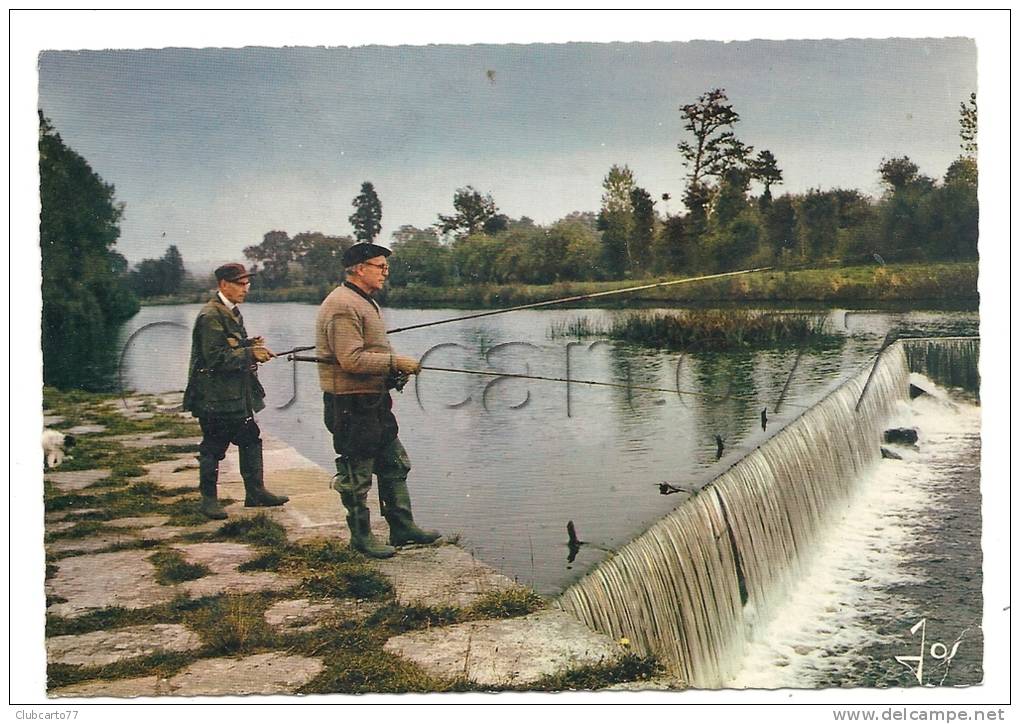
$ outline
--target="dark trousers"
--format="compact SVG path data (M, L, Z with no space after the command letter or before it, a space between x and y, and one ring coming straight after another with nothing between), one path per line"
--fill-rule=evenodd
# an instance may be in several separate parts
M220 461L224 458L228 446L232 443L240 448L260 443L260 430L253 417L249 418L198 418L203 435L203 438L199 446L199 455Z

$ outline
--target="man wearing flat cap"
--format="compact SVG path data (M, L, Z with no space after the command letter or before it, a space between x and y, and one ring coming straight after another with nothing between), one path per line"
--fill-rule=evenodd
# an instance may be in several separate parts
M410 469L410 460L400 441L389 391L398 375L417 374L421 368L416 358L395 354L388 340L381 312L372 295L382 289L388 276L390 249L363 241L345 251L343 259L347 280L328 295L319 309L316 324L317 356L335 362L318 366L324 401L324 421L332 436L337 473L332 481L346 510L352 547L371 557L386 558L394 555L396 546L432 543L441 536L438 532L422 530L414 523L406 480ZM389 526L389 546L376 538L371 531L367 499L374 473L377 479L381 511Z
M212 519L223 519L228 516L217 500L218 466L231 442L238 447L240 471L244 482L246 507L282 506L290 498L272 494L264 488L262 446L259 428L254 419L255 413L263 409L265 392L257 377L257 365L274 357L262 337L248 338L238 304L244 301L250 287L250 274L241 263L228 263L215 270L218 292L200 311L193 329L188 385L184 397L184 408L198 418L203 435L199 448L199 486L201 494L201 513Z

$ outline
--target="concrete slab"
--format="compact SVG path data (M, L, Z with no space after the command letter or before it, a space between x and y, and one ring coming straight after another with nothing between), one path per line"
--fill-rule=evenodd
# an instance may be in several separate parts
M688 688L682 681L669 677L658 677L640 681L619 683L600 690L601 691L629 691L633 692L650 691L680 691Z
M190 596L195 598L223 593L249 593L261 591L277 591L290 589L298 585L299 580L271 572L237 572L237 566L255 557L256 553L255 549L245 544L227 543L207 543L185 544L173 546L190 562L207 566L212 573L196 580L183 582L180 586Z
M45 514L45 520L47 524L54 521L61 521L71 516L76 516L87 513L99 512L99 509L95 508L81 508L83 509L78 509L58 511L49 512Z
M45 471L44 478L50 482L61 491L68 492L78 491L110 476L112 470L106 469L93 469L89 470L83 470L56 472Z
M301 632L321 629L325 622L332 620L353 621L361 621L376 611L382 604L378 602L351 600L322 601L304 598L277 602L265 612L265 620L269 626L284 632Z
M266 591L286 591L296 587L300 580L269 572L260 572L242 573L235 571L228 573L211 575L180 584L179 588L183 589L190 597L197 598L222 594L233 594L256 593Z
M44 427L50 427L61 423L65 421L65 417L59 415L53 414L48 414L44 412L44 416L43 421Z
M254 548L246 544L229 542L209 542L205 543L182 544L173 546L188 562L207 566L214 573L228 573L236 570L237 566L250 560L256 556L256 552Z
M389 640L384 646L385 650L409 659L433 675L448 678L465 678L483 686L526 685L542 678L582 666L614 661L625 653L623 647L608 637L592 631L565 612L549 609L522 618L478 621L404 634Z
M142 540L152 540L159 541L170 540L199 530L195 527L159 525L154 527L141 529L134 531L136 536Z
M58 572L46 582L46 595L64 598L66 602L51 605L46 611L59 616L76 617L93 610L115 606L133 609L151 606L172 600L177 591L172 587L160 585L155 579L155 569L147 559L152 555L152 550L127 550L122 551L64 558L60 560Z
M85 634L53 637L46 640L47 658L49 662L85 666L102 666L130 658L149 655L161 651L186 651L201 648L202 642L199 636L182 624L154 624L103 631L97 631Z
M171 678L161 680L154 676L112 681L85 682L49 692L50 697L94 697L185 696L272 695L291 694L318 675L324 668L321 659L273 652L238 658L220 658L197 661Z
M104 680L82 682L48 692L49 698L79 697L83 698L100 697L125 698L165 696L171 693L167 686L167 680L152 676L124 679L110 681Z
M95 434L107 431L107 426L99 424L84 424L82 425L78 425L62 431L66 434L79 435Z
M45 524L45 531L48 533L65 531L78 525L79 521L52 521L48 520Z
M469 606L482 596L497 590L506 590L516 585L513 581L472 557L470 553L454 545L440 545L401 549L393 558L377 561L373 564L390 580L394 587L398 601L406 606L415 603L437 606L448 605L462 607Z
M104 525L116 528L144 528L157 526L161 526L169 520L168 516L158 515L127 517L114 519L106 521Z
M109 548L115 545L121 545L138 540L134 534L126 531L112 531L106 534L90 536L85 538L75 538L59 539L46 544L46 551L52 553L91 553Z

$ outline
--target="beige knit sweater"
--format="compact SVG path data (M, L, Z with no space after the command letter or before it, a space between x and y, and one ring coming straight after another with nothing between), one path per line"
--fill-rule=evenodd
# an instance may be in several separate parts
M316 336L317 356L337 360L337 365L318 364L321 390L334 394L370 393L384 391L386 387L385 381L393 366L394 354L387 337L385 324L379 309L370 301L349 288L342 285L334 289L321 304L316 321Z

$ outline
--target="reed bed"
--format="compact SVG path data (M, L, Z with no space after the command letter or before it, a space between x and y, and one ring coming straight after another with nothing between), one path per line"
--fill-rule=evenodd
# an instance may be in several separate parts
M683 310L674 312L635 313L613 321L609 327L593 322L587 317L579 317L554 323L550 326L549 337L569 337L580 338L600 336L644 346L674 350L704 350L763 349L799 345L827 345L839 342L839 335L831 333L826 326L826 315L819 313L782 313L740 310Z

